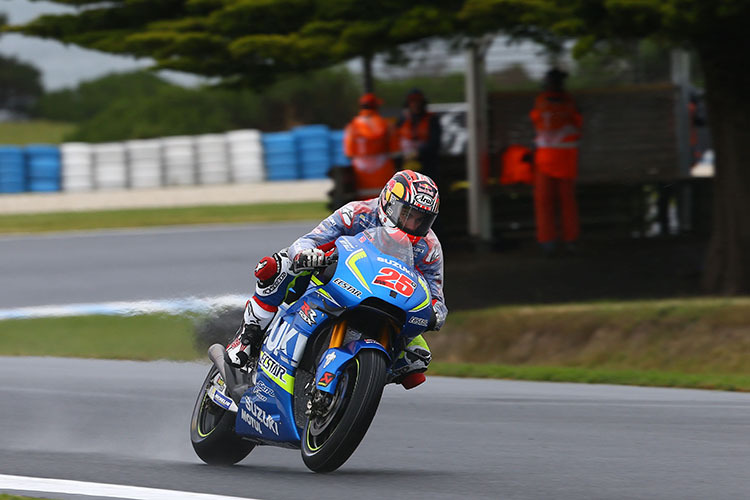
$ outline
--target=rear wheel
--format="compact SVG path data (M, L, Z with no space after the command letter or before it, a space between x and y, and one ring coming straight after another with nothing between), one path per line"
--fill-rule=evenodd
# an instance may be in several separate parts
M386 362L381 352L371 349L363 349L344 369L339 380L336 390L325 411L313 412L307 422L302 440L302 456L307 467L316 472L330 472L341 466L353 453L365 435L377 410L383 391L386 373Z
M212 465L229 465L237 463L246 457L256 445L241 438L235 434L234 429L236 414L221 407L214 403L208 395L208 391L212 387L214 378L220 376L216 367L212 366L203 384L196 401L191 420L190 436L193 447L197 455L206 463Z

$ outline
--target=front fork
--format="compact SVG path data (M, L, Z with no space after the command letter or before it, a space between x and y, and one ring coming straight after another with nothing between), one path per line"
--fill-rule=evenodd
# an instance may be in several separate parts
M347 320L341 320L333 326L328 349L323 353L318 364L313 382L312 394L308 404L308 412L315 414L325 414L335 402L334 397L341 375L347 364L353 360L362 349L373 349L381 351L390 362L389 350L390 346L390 328L384 324L379 340L369 339L361 339L344 344L345 335L347 330Z

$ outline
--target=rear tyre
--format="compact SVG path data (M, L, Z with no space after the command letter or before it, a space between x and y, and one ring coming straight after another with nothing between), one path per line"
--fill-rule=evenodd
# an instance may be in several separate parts
M190 436L192 445L199 458L206 463L212 465L232 465L244 459L256 445L241 438L235 434L234 429L236 414L222 408L213 402L208 396L208 392L218 371L216 367L212 366L202 386L195 404L191 420Z
M331 472L341 466L353 453L366 433L378 408L385 382L386 372L386 361L381 352L371 349L363 349L343 370L330 409L326 414L311 416L306 425L302 440L301 454L304 462L308 468L316 472Z

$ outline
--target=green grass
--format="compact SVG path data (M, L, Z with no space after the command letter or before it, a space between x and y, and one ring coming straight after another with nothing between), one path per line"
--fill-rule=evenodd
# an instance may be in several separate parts
M486 378L562 382L647 386L691 388L750 392L750 375L722 374L693 374L647 370L613 370L577 367L553 366L535 366L436 362L430 365L429 374L436 375L459 377Z
M0 216L0 233L24 233L115 228L150 227L172 225L266 222L310 220L321 220L330 214L323 202L301 202L297 203L280 203L164 208L114 210L87 212L76 212L6 215Z
M672 372L676 373L750 375L750 298L706 298L527 306L506 306L473 311L460 311L451 314L445 327L440 333L427 337L435 359L457 363L468 362L489 365L524 366L561 366L612 371Z
M430 374L449 376L712 389L750 392L750 333L749 326L750 299L697 299L699 300L511 307L453 313L443 331L426 335L436 361L430 365ZM148 360L162 359L183 361L205 359L204 347L196 347L194 324L197 317L161 315L132 316L92 316L0 321L0 355L25 356L48 356ZM535 345L530 345L527 330L530 326ZM598 324L592 336L587 333L593 324ZM514 357L514 362L496 361Z
M0 494L0 500L48 500L50 499L39 497L29 497L12 495L4 494Z
M197 359L201 355L193 344L194 332L192 319L185 316L155 315L125 317L107 316L89 316L0 321L0 354L14 356L45 356L145 360L163 359L184 361Z
M62 123L39 120L40 121L8 122L4 122L0 123L0 144L17 145L24 145L32 143L36 143L57 144L63 142L63 137L75 129L75 125L66 123Z

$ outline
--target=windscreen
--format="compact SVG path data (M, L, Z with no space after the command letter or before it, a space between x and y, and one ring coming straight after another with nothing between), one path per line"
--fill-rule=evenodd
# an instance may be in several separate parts
M368 229L363 232L378 250L383 253L398 259L411 268L414 268L414 260L412 244L406 234L400 230L381 227Z

